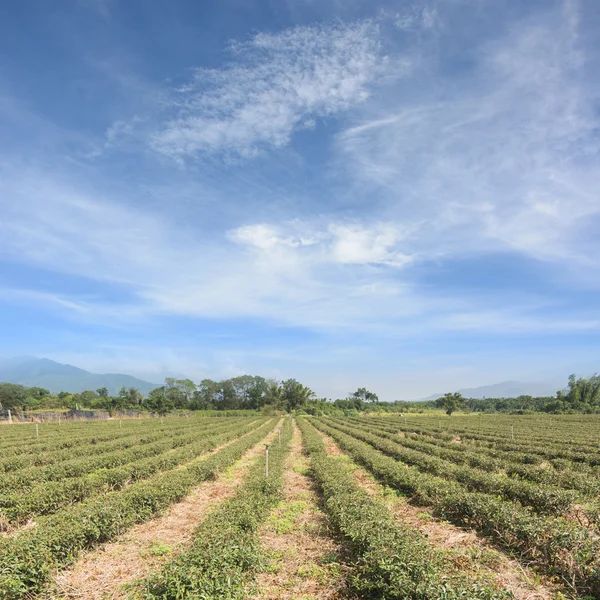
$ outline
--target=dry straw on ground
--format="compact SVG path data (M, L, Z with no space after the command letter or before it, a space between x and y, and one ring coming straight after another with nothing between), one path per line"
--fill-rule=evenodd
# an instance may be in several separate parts
M331 437L319 431L323 439L328 454L343 459L353 471L354 478L361 487L370 494L385 499L399 523L406 527L418 530L436 547L446 552L450 565L466 574L476 573L492 580L501 588L510 591L517 600L550 600L557 597L558 588L535 572L494 548L486 539L480 537L473 531L461 528L435 518L430 510L408 504L404 499L391 490L387 490L368 473L350 460Z
M318 498L311 481L307 475L308 461L302 453L302 444L300 432L296 426L284 476L284 499L274 511L261 531L261 544L270 557L268 569L259 575L248 600L289 600L301 598L332 600L343 597L345 567L341 559L341 550L329 533L326 516L318 507Z
M136 526L116 540L86 554L72 567L55 575L51 598L97 600L126 598L125 585L148 574L170 559L190 541L197 526L212 508L232 495L247 473L253 460L264 451L264 442L256 445L237 463L213 481L204 482L196 488L182 501L172 506L160 517ZM276 428L264 440L269 444L276 435ZM212 450L212 455L236 440Z

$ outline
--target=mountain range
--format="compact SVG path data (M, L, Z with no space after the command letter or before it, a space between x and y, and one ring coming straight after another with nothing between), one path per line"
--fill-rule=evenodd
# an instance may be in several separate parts
M65 391L78 392L106 387L110 394L117 394L122 387L136 387L144 396L160 384L151 383L126 374L98 374L70 365L61 363L45 358L27 356L0 360L0 381L45 388L53 392ZM554 396L560 387L556 384L542 383L527 383L516 381L507 381L499 383L471 388L465 388L458 390L466 398L502 398L517 397L521 395L542 396ZM444 395L442 392L419 399L423 401L436 399Z
M142 394L146 395L159 385L124 374L99 374L90 372L71 365L59 363L49 359L27 356L7 359L0 358L0 382L7 382L30 386L42 387L53 392L67 391L74 393L106 387L111 395L117 394L122 387L136 387Z
M517 397L523 395L530 395L535 397L554 396L561 386L556 384L546 383L527 383L516 381L506 381L500 383L471 388L464 388L457 391L465 397L479 399L488 398L506 398ZM437 393L421 399L422 401L431 400L435 400L445 394Z

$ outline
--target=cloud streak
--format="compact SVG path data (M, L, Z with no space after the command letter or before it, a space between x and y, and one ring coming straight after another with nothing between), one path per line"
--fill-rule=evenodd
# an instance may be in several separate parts
M397 95L366 106L362 123L350 127L339 136L340 164L345 164L358 189L381 194L386 201L388 218L412 225L418 233L407 246L410 254L432 258L496 252L516 252L540 260L598 270L597 238L588 226L590 219L600 219L597 160L600 155L598 132L600 122L596 108L598 92L588 81L585 56L578 33L579 9L577 2L564 2L559 9L551 9L513 27L506 35L475 48L469 58L474 61L457 85L443 73L423 73L423 85L429 92L425 102L421 94L412 97L408 87L400 103Z
M578 319L555 321L554 316L539 314L553 306L544 306L535 298L518 297L507 303L507 295L467 299L458 294L424 292L401 276L414 259L403 251L410 231L380 223L289 221L283 224L250 224L226 230L210 240L194 241L163 221L160 215L126 208L52 180L50 174L30 171L26 180L3 178L0 193L15 200L15 210L0 223L0 255L25 265L123 287L126 296L113 298L59 289L45 290L2 288L0 296L6 301L35 305L65 314L74 320L124 327L156 318L176 315L209 319L259 319L273 324L313 329L319 331L354 330L380 335L404 336L431 331L490 331L565 330L569 328L588 331L597 328L597 319L587 314Z
M365 101L370 96L370 88L385 67L387 57L382 53L378 25L371 20L349 24L297 27L275 34L259 33L244 41L233 42L229 48L234 58L228 67L219 69L198 69L192 80L180 87L172 101L177 113L151 141L156 151L175 157L192 156L201 153L228 153L250 157L265 148L279 148L287 144L295 131L314 127L317 119L345 111Z

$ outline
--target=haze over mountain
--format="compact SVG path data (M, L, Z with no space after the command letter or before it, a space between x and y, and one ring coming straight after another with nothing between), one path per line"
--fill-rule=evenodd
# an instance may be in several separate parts
M122 387L135 387L143 394L147 394L159 384L151 383L126 374L99 374L90 372L71 365L59 363L49 359L27 356L4 359L0 358L0 382L7 382L30 386L38 386L54 392L66 391L71 392L81 392L85 390L95 390L102 387L106 387L110 394L117 394Z
M514 398L522 395L541 396L554 396L557 390L566 386L564 385L540 382L532 383L527 383L516 381L506 381L504 382L471 388L465 388L458 390L464 397L477 399L488 398ZM434 400L444 395L443 393L436 393L420 400Z

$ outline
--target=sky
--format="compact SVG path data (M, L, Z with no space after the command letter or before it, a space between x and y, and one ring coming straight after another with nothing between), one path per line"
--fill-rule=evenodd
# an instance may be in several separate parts
M41 355L97 372L126 372L158 383L165 375L220 379L246 373L301 380L320 396L337 398L363 385L390 401L508 380L565 382L570 372L589 376L600 368L600 4L595 0L432 0L423 2L356 0L15 0L0 3L0 356Z

